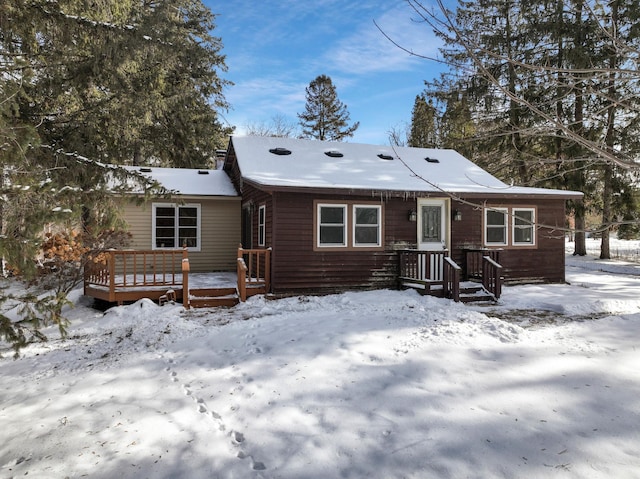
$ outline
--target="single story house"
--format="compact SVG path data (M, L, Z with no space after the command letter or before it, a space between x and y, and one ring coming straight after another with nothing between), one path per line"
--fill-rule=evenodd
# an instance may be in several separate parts
M405 275L399 262L399 252L407 250L444 252L461 268L463 276L470 277L479 272L478 259L488 255L502 265L500 274L507 281L534 282L564 282L565 200L581 198L583 193L551 189L516 187L505 184L453 150L395 147L282 138L247 136L231 138L224 167L242 198L242 242L245 247L272 247L271 288L273 293L334 292L348 289L397 287L399 276ZM439 278L439 273L421 271L420 276L434 275Z
M180 268L193 272L236 271L239 297L265 291L278 295L337 292L358 289L417 287L433 295L435 285L443 295L458 300L460 280L482 279L484 288L494 299L499 297L500 282L564 282L565 200L582 198L580 192L509 186L453 150L395 147L271 137L231 137L222 170L202 170L132 167L174 192L170 199L153 199L144 203L126 202L123 214L133 238L132 250L110 253L110 260L89 269L85 281L85 293L112 302L146 297L161 298L168 284L182 297L184 288L190 295L211 296L216 293L209 287L197 293L183 284Z

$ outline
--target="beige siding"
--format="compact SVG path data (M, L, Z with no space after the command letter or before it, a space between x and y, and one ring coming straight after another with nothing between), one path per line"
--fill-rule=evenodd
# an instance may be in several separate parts
M184 198L185 203L201 205L201 252L189 252L191 272L234 271L236 267L237 248L241 238L241 204L239 196L232 198ZM129 227L129 231L133 237L131 247L135 249L146 250L152 249L152 201L138 205L131 203L127 203L124 208L124 217Z

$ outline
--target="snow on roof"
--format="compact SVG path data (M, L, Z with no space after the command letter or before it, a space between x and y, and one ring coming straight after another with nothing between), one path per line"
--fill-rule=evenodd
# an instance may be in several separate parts
M231 141L243 178L264 186L389 191L467 193L533 195L560 195L570 197L580 197L583 193L558 190L509 186L473 163L454 150L382 146L363 144L255 136L232 137Z
M166 189L177 192L182 195L189 196L239 196L227 174L223 170L200 169L172 168L146 167L124 167L131 171L136 171L145 175L161 184Z

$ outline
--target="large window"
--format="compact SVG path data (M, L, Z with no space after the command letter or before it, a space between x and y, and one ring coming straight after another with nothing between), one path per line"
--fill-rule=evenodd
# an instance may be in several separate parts
M485 246L494 246L531 247L536 245L535 234L535 208L523 207L513 207L509 208L501 207L489 207L485 209Z
M317 203L316 216L316 247L320 249L327 248L382 248L382 206L375 204L359 204L347 203L343 204L323 203Z
M200 250L200 205L185 205L165 204L153 203L153 249L189 247L189 249L196 250Z

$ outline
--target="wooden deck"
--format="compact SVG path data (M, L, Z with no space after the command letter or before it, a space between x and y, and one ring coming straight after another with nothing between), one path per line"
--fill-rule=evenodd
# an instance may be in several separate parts
M85 268L84 295L110 303L121 304L147 298L162 303L171 300L181 302L187 309L193 307L233 306L251 296L270 292L271 249L244 249L240 246L237 253L237 272L191 274L187 249L150 251L130 250L109 250L90 255L90 260ZM464 277L463 269L454 262L447 251L402 250L398 252L399 262L399 286L417 289L421 293L448 298L455 301L496 300L500 297L502 284L502 266L495 260L496 256L483 255L477 268L473 268L474 278ZM481 282L474 286L460 285L463 280L475 279L478 268Z
M145 298L160 302L174 300L182 303L186 308L195 307L231 306L254 295L267 293L270 288L270 249L247 250L238 248L237 271L200 274L191 274L187 249L145 251L137 250L113 250L98 252L91 255L85 268L84 295L110 303L122 304Z

